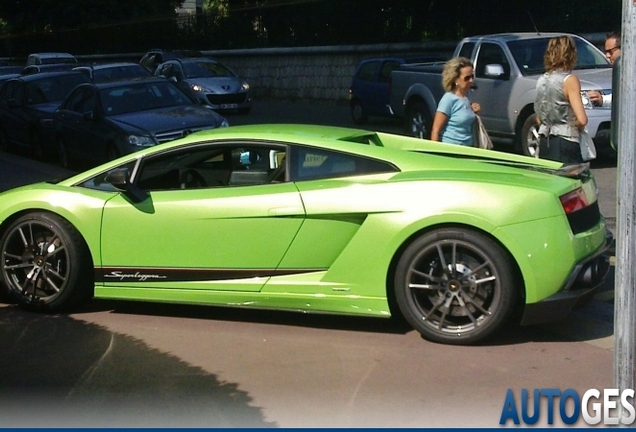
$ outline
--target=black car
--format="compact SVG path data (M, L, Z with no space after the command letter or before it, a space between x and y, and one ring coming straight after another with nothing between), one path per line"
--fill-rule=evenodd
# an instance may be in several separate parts
M170 81L162 78L152 77L102 83L93 83L80 85L72 91L56 111L56 138L59 161L63 167L67 167L75 161L93 164L98 164L135 151L164 142L180 138L196 131L228 126L227 120L209 107L199 104Z
M27 149L34 158L41 159L51 153L54 148L53 144L54 130L52 120L53 113L71 90L81 83L91 82L86 76L78 72L66 71L60 71L21 76L16 76L5 81L0 88L0 148L6 151L10 150Z

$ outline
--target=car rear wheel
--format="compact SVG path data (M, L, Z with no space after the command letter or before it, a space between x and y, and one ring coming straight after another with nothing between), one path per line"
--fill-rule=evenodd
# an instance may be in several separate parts
M55 215L39 212L34 212L23 216L12 223L0 238L0 251L2 258L0 265L1 276L10 293L23 308L52 312L69 308L91 297L93 287L92 262L87 246L76 229L67 221Z
M368 120L368 116L359 101L352 101L351 108L351 116L354 123L359 124L365 124Z
M412 136L422 139L430 139L432 120L426 106L423 102L419 101L411 105L408 109L406 119L406 134Z
M516 308L519 295L515 284L516 280L512 259L496 242L482 234L470 230L458 228L443 228L424 234L407 247L400 259L395 273L395 293L398 306L405 318L424 338L437 342L461 345L477 343L496 333L511 317Z

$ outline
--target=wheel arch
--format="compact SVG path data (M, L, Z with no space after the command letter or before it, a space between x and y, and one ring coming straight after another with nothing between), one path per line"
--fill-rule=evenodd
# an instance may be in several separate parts
M403 241L401 245L397 248L390 261L386 276L386 294L390 312L392 316L403 316L397 304L395 289L395 277L398 264L406 249L418 238L426 234L439 229L456 228L470 230L485 236L496 243L509 257L514 265L513 271L516 282L515 287L519 292L517 310L519 312L525 303L526 293L526 289L521 269L518 262L508 248L496 237L489 232L476 226L462 223L451 222L432 225L422 228L414 232Z
M37 208L27 208L12 214L0 223L0 239L4 235L10 225L15 221L25 215L32 213L43 213L60 218L73 227L77 231L80 238L89 253L89 257L93 268L95 267L95 263L99 261L99 257L92 249L86 239L86 235L68 218L61 214L47 209Z

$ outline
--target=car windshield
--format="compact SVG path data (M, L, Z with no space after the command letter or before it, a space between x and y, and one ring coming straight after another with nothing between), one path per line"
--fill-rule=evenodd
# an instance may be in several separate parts
M44 78L26 83L25 88L27 98L30 104L38 104L63 100L76 86L87 81L86 77L81 74L73 74L71 75L64 75Z
M184 73L187 78L196 78L219 77L232 77L236 76L231 70L221 63L214 61L197 61L195 62L191 62L183 63L183 67Z
M52 57L48 58L41 58L40 60L41 64L76 64L77 62L78 61L74 58L70 57Z
M520 71L525 75L534 75L543 73L545 70L543 59L550 38L546 38L514 40L507 43L513 57ZM596 49L593 45L581 38L573 37L577 50L577 63L574 70L610 68L611 66L608 61L600 50Z
M130 83L115 87L109 87L100 91L102 105L106 116L110 116L177 106L194 105L195 103L184 93L174 85L168 81L151 82Z
M93 69L93 81L98 83L138 77L149 76L149 73L142 66L134 64L136 65L123 65Z

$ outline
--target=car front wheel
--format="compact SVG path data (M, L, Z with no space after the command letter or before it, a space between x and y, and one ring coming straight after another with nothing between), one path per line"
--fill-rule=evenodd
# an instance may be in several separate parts
M464 345L480 342L497 332L509 321L515 310L519 296L512 259L496 242L482 234L470 230L458 228L443 228L424 234L408 246L399 260L395 276L395 295L400 310L407 321L426 339L442 343Z
M41 212L35 212L24 215L13 222L0 238L0 252L2 259L0 263L1 276L10 293L16 300L20 306L30 309L52 312L69 308L91 297L93 285L92 261L87 247L77 230L67 221L55 215Z

